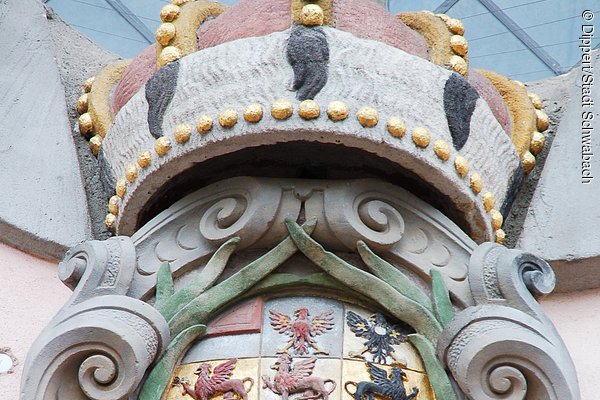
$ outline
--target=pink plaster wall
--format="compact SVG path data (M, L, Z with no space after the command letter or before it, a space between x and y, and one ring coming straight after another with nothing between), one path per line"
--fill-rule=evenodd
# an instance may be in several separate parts
M581 292L551 295L542 301L542 306L546 313L551 318L571 355L577 371L581 392L581 400L593 400L599 398L597 386L600 381L600 340L597 335L600 330L600 288Z
M14 356L18 359L18 364L13 374L0 374L0 400L17 400L19 396L20 380L23 366L28 350L35 339L69 297L71 292L58 278L56 273L57 267L56 263L39 259L0 243L0 347L10 347Z

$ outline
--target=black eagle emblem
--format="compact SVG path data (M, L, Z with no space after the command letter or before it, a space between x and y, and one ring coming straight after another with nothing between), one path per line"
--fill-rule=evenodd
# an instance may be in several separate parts
M346 319L347 323L353 333L358 337L368 339L363 343L364 347L358 352L350 352L349 356L354 357L364 358L363 354L366 352L372 353L372 361L381 364L386 364L386 359L389 355L396 363L405 364L396 355L393 346L405 342L407 338L405 332L408 331L399 325L393 325L388 323L383 315L379 313L373 314L368 321L352 311L348 311Z
M419 392L418 387L413 387L412 392L407 395L404 383L407 379L406 375L402 369L396 366L392 367L391 373L389 377L386 371L377 367L371 363L367 362L368 369L372 382L366 381L362 381L358 383L352 382L346 382L345 388L348 393L353 396L355 400L373 400L374 396L381 397L391 400L410 400L416 398ZM352 394L348 389L349 384L356 386L356 391Z

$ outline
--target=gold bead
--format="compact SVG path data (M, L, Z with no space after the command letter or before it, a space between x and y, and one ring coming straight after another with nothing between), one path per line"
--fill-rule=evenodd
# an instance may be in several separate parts
M91 115L88 113L83 113L78 119L78 123L80 132L82 135L86 135L90 134L93 130L93 123Z
M125 179L121 178L118 181L117 179L115 190L118 197L123 198L125 195L127 191L127 185Z
M489 212L494 208L495 204L495 198L492 192L487 192L483 194L482 199L485 211Z
M528 151L523 155L523 156L521 161L523 166L524 172L528 174L532 171L536 164L536 160L535 156Z
M454 55L450 57L449 64L452 69L456 72L464 76L466 76L468 72L468 66L466 61L461 57L457 55Z
M454 163L455 167L455 169L461 178L464 178L468 173L470 168L468 162L464 157L460 156L456 156Z
M201 134L204 134L208 132L212 129L213 125L213 120L210 116L203 114L198 119L196 123L196 127L197 131Z
M441 19L441 20L445 22L449 19L451 18L446 14L439 13L434 15L436 16Z
M308 120L318 118L320 115L320 106L316 101L312 100L304 100L299 104L298 109L298 114L304 119Z
M102 143L103 139L100 135L96 135L90 139L89 144L91 150L94 156L98 155L101 148Z
M495 231L495 239L496 243L500 244L504 244L506 238L506 234L503 229L499 229Z
M118 196L114 195L109 199L108 208L110 213L116 216L119 212L119 207L121 202L121 198Z
M315 4L307 4L302 9L300 20L303 25L310 26L318 26L323 25L324 19L324 13L322 9L319 5Z
M406 131L406 127L404 121L400 118L396 116L393 116L388 119L387 126L388 132L394 137L401 138L405 135Z
M288 100L284 99L280 99L274 101L271 105L271 113L272 117L278 120L284 120L288 118L292 115L293 111L292 103Z
M450 147L446 141L440 139L434 142L434 151L435 153L441 160L446 161L449 159L451 151Z
M549 119L547 115L544 111L536 109L537 127L537 128L539 132L543 132L548 129L549 125Z
M530 99L535 109L541 110L543 106L542 100L541 100L540 96L534 93L528 92L528 96Z
M171 0L171 4L179 6L181 6L186 3L190 1L191 0Z
M83 89L85 93L89 93L91 91L95 78L96 77L90 77L85 81L83 85Z
M222 111L219 116L218 119L219 124L224 128L228 129L234 127L238 120L238 116L237 111L231 108L229 108Z
M190 138L192 130L192 127L188 124L179 124L175 129L174 133L174 137L177 143L182 144L186 143Z
M85 93L78 98L76 107L79 114L82 114L87 112L88 111L88 107L89 93Z
M475 171L470 177L470 187L472 191L476 194L478 194L481 192L483 184L481 176L477 173Z
M377 125L378 121L378 114L377 110L371 107L364 106L360 108L357 112L357 118L360 124L364 127L373 127Z
M460 35L453 35L450 40L450 46L453 51L460 56L464 56L467 55L468 51L468 43L466 39L462 36Z
M113 229L116 222L116 216L110 213L106 215L105 221L105 225L107 228L107 229L111 230Z
M172 22L179 16L180 12L180 7L176 5L172 4L168 4L161 8L160 15L162 21L165 22Z
M263 117L263 108L261 104L257 103L253 103L245 107L243 112L243 116L246 122L252 123L256 123L260 121Z
M155 37L158 43L163 46L167 46L172 39L176 36L176 28L174 24L169 22L165 22L158 27L155 34Z
M518 86L522 88L526 88L523 82L522 82L518 80L513 80L514 83L518 85Z
M167 154L171 148L171 144L170 139L164 136L159 138L155 141L155 152L161 157Z
M152 154L148 151L146 151L139 154L137 162L140 168L146 168L151 164L152 158Z
M453 18L449 18L444 21L445 22L448 29L453 33L457 35L463 35L465 30L464 29L464 24L460 20Z
M332 121L339 121L343 120L347 118L349 114L349 110L347 104L342 101L337 100L329 103L327 109L327 113L329 117Z
M180 59L183 55L182 51L178 47L172 46L167 46L162 49L159 58L159 62L161 66L163 66L169 63Z
M138 168L136 164L135 163L131 163L126 166L125 173L126 180L132 183L137 179L138 175Z
M490 212L491 216L492 224L493 229L496 230L500 229L503 223L503 217L501 213L497 210L493 208Z
M413 141L418 147L425 148L429 145L430 141L430 136L427 129L423 127L415 127L412 131L412 137Z
M530 151L533 155L537 155L543 150L545 143L545 137L542 133L535 131L533 134L530 145Z

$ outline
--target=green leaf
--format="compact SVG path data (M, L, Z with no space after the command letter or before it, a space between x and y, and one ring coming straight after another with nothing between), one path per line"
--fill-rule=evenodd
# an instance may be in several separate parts
M444 400L458 400L449 378L443 366L435 355L435 350L433 344L427 338L420 334L412 334L408 336L409 341L416 347L420 354L424 364L428 377L437 399Z
M157 275L156 294L155 308L164 315L165 315L161 310L167 300L173 295L174 291L174 286L172 274L169 262L163 262L159 268Z
M434 310L438 320L441 322L442 326L446 326L451 321L454 316L454 310L449 296L449 292L446 287L442 276L439 271L432 269L430 273L432 278L432 286Z
M188 303L211 287L222 273L229 260L230 256L236 250L241 238L235 237L228 240L219 247L202 270L193 280L163 303L155 306L168 322L184 305Z
M375 275L387 283L395 289L410 299L418 303L422 306L433 312L432 304L430 299L422 290L417 287L413 281L395 267L374 253L364 241L360 240L356 243L359 254L364 262Z
M301 252L323 270L350 288L362 294L375 301L388 310L391 314L413 326L418 332L422 332L426 337L435 342L443 329L431 311L397 291L390 285L378 278L349 264L331 252L325 251L323 247L302 230L294 221L287 219L286 224L291 237Z
M170 380L173 372L179 360L182 353L190 346L192 342L205 333L206 329L206 325L194 325L184 330L172 340L164 354L154 367L148 376L140 392L138 400L157 400L161 398L164 392L170 385Z
M178 305L179 311L168 321L172 336L176 335L188 326L201 322L206 322L210 315L248 290L297 252L297 248L293 240L288 237L271 250L224 281L204 292L186 304ZM310 235L316 226L316 219L311 219L302 226Z
M288 273L280 273L270 274L254 286L248 293L248 295L262 293L267 291L282 290L287 288L302 287L314 287L320 290L325 289L331 289L339 291L345 291L348 289L342 284L333 278L328 274L322 272L320 273L314 273L307 276L300 276Z

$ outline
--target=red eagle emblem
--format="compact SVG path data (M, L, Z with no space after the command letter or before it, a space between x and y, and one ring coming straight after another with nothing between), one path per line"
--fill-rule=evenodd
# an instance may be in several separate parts
M298 355L308 354L311 347L314 349L314 354L322 354L329 355L328 351L323 350L318 347L314 338L333 328L333 311L327 311L309 320L309 312L307 308L299 308L294 313L295 319L293 322L290 317L282 313L269 309L271 325L278 332L287 335L291 337L285 348L281 349L276 353L287 353L290 348Z
M217 365L211 375L211 366L207 363L201 363L194 373L199 376L193 388L184 380L177 378L174 383L178 383L182 385L183 389L183 397L187 394L196 400L208 400L217 395L223 394L223 399L236 399L247 400L247 395L254 383L253 379L248 377L243 379L231 379L231 375L236 365L237 359L231 359L221 364ZM245 382L250 382L249 388L244 387Z

